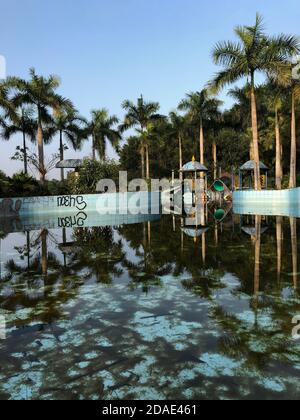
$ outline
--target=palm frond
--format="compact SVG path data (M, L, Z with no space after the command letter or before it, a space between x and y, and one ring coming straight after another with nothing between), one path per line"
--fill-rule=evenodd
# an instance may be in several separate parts
M213 50L212 54L213 60L216 65L220 65L225 67L229 67L233 65L240 59L242 55L242 51L241 46L239 43L234 43L230 41L226 41L224 42L220 42L216 44Z

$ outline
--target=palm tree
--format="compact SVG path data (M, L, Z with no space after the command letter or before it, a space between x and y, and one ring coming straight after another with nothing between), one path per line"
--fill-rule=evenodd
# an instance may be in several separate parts
M175 112L171 112L169 115L170 120L172 125L172 133L177 136L178 141L179 153L179 171L183 166L183 153L182 146L184 137L186 133L187 125L187 121L186 117L182 116ZM180 179L182 180L183 176L182 172L180 172Z
M32 108L28 107L23 107L18 111L14 115L11 120L11 124L5 124L2 134L3 139L8 140L14 135L18 133L22 133L23 143L23 147L21 150L24 160L24 172L27 176L28 172L28 160L27 153L26 136L33 142L35 142L35 137L37 129L37 125L36 121L33 116L34 112Z
M271 78L271 83L277 86L277 89L282 90L284 95L291 98L291 141L290 164L290 174L289 187L294 189L297 185L296 173L297 161L297 148L296 125L296 102L300 97L300 85L299 62L289 62L286 66L282 67L278 73Z
M288 89L291 96L291 116L292 114L291 123L291 146L290 169L290 176L289 187L294 189L297 185L296 171L297 163L297 149L296 126L296 101L300 99L300 71L299 67L300 63L296 62L297 63L292 63L290 67L287 72L288 76L287 82L286 83L285 69L279 77L279 82L284 84ZM281 79L283 74L283 80Z
M243 131L243 132L247 132L249 126L251 126L251 104L250 97L251 91L250 93L249 83L243 87L235 87L228 91L228 95L236 101L236 102L233 108L235 116L239 126ZM250 160L254 160L253 149L253 142L251 139L249 150L249 156ZM252 132L251 135L252 138Z
M4 117L0 115L0 127L5 128L6 124L5 117ZM2 134L1 132L1 136L2 138Z
M276 219L276 232L277 252L277 277L279 281L280 279L282 268L282 256L283 236L283 217L281 216L277 216Z
M136 104L128 100L124 101L122 105L123 109L127 111L127 113L125 116L124 123L120 126L123 131L133 127L139 127L141 135L142 142L141 147L141 156L142 174L142 178L145 178L145 156L146 158L146 178L149 179L150 178L149 155L149 145L145 134L147 130L147 126L152 122L159 119L163 118L161 115L157 114L160 108L159 103L155 102L146 102L141 94Z
M290 224L291 236L292 256L293 276L294 286L295 290L297 290L298 282L298 252L297 231L297 219L292 217L290 217Z
M121 139L121 136L118 130L114 128L119 121L115 115L109 116L108 110L104 109L100 109L98 110L93 110L91 113L91 120L88 125L87 132L88 136L92 136L92 146L93 160L96 160L96 151L97 151L101 160L106 161L106 142L109 141L115 150L117 150Z
M29 105L35 108L37 115L37 142L38 146L39 168L40 178L43 183L45 180L44 147L43 124L51 122L51 116L49 112L50 109L54 110L66 106L64 107L72 106L71 102L56 93L56 90L60 84L59 78L53 75L46 77L37 75L35 69L31 68L30 71L30 80L28 81L17 78L9 78L7 82L9 86L17 90L14 100L15 106Z
M282 152L281 125L281 121L280 115L282 107L285 94L284 90L279 86L271 81L266 85L267 97L267 101L270 107L274 109L274 122L276 149L275 172L275 183L277 191L282 189L283 170L282 161Z
M297 167L297 147L296 128L296 124L295 105L296 101L300 99L300 63L298 59L296 62L292 64L291 76L291 80L290 84L292 95L292 108L291 137L291 148L290 171L290 180L289 184L290 188L296 188L297 184L297 179L296 175Z
M213 53L214 64L221 65L225 68L217 74L210 85L217 91L226 85L234 83L244 77L248 78L250 84L252 132L253 151L254 159L256 165L255 176L255 189L260 191L261 187L260 175L257 113L256 93L255 84L255 76L257 72L262 72L266 74L276 74L286 64L288 59L299 52L300 46L298 39L294 36L282 35L275 37L267 37L264 32L263 21L261 16L257 14L254 26L239 26L234 29L239 41L235 43L230 41L218 43L215 47Z
M57 109L54 113L52 129L52 136L59 133L59 142L60 160L63 161L64 159L64 151L65 149L63 141L64 136L71 145L75 151L79 149L81 145L81 142L84 132L80 124L86 123L85 119L79 115L77 110L72 107L68 107L66 108L61 108ZM61 180L64 181L64 170L62 167L61 172Z
M212 114L216 112L221 103L221 101L216 100L218 99L211 98L207 89L204 89L199 92L194 92L187 94L185 99L181 101L178 107L179 110L186 110L193 121L199 121L199 132L200 154L200 162L203 166L204 162L204 125L205 121L210 120L212 116Z
M0 108L2 108L4 112L4 116L2 117L1 118L3 124L3 122L7 116L12 117L15 113L15 109L13 104L9 99L9 88L7 82L1 82L0 85Z
M14 117L15 115L15 109L13 104L9 99L9 90L7 84L8 83L2 82L0 84L0 111L2 108L3 114L0 114L0 127L2 128L6 128L6 121L8 117ZM2 133L1 132L1 137L3 137Z

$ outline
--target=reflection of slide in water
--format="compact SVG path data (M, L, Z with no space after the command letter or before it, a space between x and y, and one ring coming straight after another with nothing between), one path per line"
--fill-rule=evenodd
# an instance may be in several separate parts
M32 215L6 218L0 218L0 231L6 234L16 232L30 231L34 230L47 229L67 228L86 227L117 226L129 224L134 224L149 221L160 220L160 215L146 215L142 214L134 215L123 215L119 214L109 215L100 215L96 212L86 212L80 211L75 214L50 213L50 214L45 213Z

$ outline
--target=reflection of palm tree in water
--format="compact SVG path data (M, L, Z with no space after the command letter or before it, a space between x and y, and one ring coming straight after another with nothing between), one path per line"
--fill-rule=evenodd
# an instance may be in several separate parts
M205 231L202 235L202 259L204 266L206 262L206 234Z
M42 273L45 277L47 275L48 263L48 254L47 239L48 231L45 229L43 229L41 233L41 259L42 265L41 263L42 269Z
M121 276L123 272L119 265L125 257L121 240L115 240L113 228L109 227L95 227L93 228L82 228L74 230L74 237L76 241L76 245L78 249L73 256L73 267L77 269L78 271L87 268L91 271L85 275L86 279L95 275L98 283L112 284L114 278Z
M291 216L290 221L291 239L292 255L293 275L293 282L295 291L297 289L298 273L298 262L297 247L298 249L297 242L297 219L292 217Z
M16 264L14 260L10 260L6 263L7 273L5 280L8 281L18 274L22 274L23 278L30 278L34 275L42 274L43 278L47 278L48 272L48 266L54 269L59 267L60 264L56 256L52 253L48 253L48 244L47 242L50 234L47 229L43 229L38 236L30 235L30 231L26 231L26 243L23 247L14 247L18 253L21 260L26 260L26 265L24 266Z
M253 306L255 313L255 325L257 325L258 319L257 320L258 312L259 297L260 287L260 264L261 242L261 222L262 216L255 216L255 234L251 238L254 245L254 285Z
M255 258L254 279L254 293L256 297L258 296L260 289L260 263L261 241L261 216L255 216L255 236L253 239L255 247Z
M159 277L169 274L172 270L171 266L161 253L159 246L162 245L161 240L157 243L158 238L156 234L152 235L152 227L151 222L146 222L137 229L138 225L134 226L124 226L118 229L123 237L129 244L131 249L135 252L135 257L139 258L137 262L132 259L125 258L123 264L132 280L130 286L135 287L140 284L142 285L144 291L147 292L152 284L156 286L160 285L160 281ZM142 238L141 235L141 229L142 231Z
M63 304L77 295L79 287L83 284L82 276L79 276L73 266L64 267L52 252L48 252L48 239L55 240L55 238L45 229L37 236L27 234L26 241L26 245L17 249L21 258L27 257L27 263L24 265L19 265L13 260L8 261L5 266L6 270L6 275L0 285L0 291L2 287L8 287L13 291L5 300L3 308L13 312L21 307L33 309L32 316L35 321L36 319L34 309L38 303L44 309L39 312L38 320L46 324L50 324L54 321L63 317ZM31 318L16 323L19 326L27 325Z
M281 274L282 268L282 254L283 234L283 219L281 216L277 217L276 218L276 231L277 251L277 277L279 283L280 281Z
M0 280L2 280L2 263L3 265L2 258L1 248L2 244L2 240L6 238L7 235L4 232L0 231Z

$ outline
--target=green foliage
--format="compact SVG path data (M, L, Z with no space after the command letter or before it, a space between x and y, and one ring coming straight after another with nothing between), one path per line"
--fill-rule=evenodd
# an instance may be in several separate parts
M27 176L24 172L20 172L13 175L9 180L9 187L12 192L17 196L29 196L31 195L38 190L39 190L39 185L37 181L32 177L28 175Z
M271 37L267 36L264 29L263 20L261 16L257 14L254 26L239 26L235 28L235 33L237 37L237 42L226 41L218 43L214 48L213 53L213 59L215 64L224 67L215 77L210 85L217 91L227 85L234 83L242 78L251 77L251 83L254 88L254 77L256 72L262 72L268 75L277 75L280 71L294 55L298 54L300 50L300 45L297 37L282 35L275 37Z
M88 124L85 130L85 136L87 139L90 135L92 138L92 143L93 155L95 159L97 150L100 159L104 161L106 160L106 152L107 146L106 142L109 141L114 149L118 150L119 143L121 139L121 136L118 130L115 129L115 125L119 122L118 118L114 115L110 116L108 110L104 109L94 110L91 113L91 120Z
M79 178L71 174L67 183L45 182L44 187L34 185L24 191L4 177L0 177L0 195L15 190L25 194L29 191L54 194L58 191L62 192L95 193L98 181L103 178L118 179L119 168L129 171L129 178L146 177L159 178L170 177L173 169L178 176L179 164L179 144L181 144L183 163L191 160L193 155L199 160L199 133L202 126L204 133L204 159L211 175L214 171L212 145L217 145L217 166L226 172L231 171L232 166L237 167L249 159L249 147L252 139L258 156L258 142L260 158L270 169L270 181L275 176L275 127L279 126L282 149L282 164L285 178L290 171L291 152L291 97L294 90L296 102L296 117L299 113L300 84L292 78L292 69L298 64L291 59L300 51L300 43L297 37L287 35L269 36L265 31L261 17L257 15L254 26L239 26L235 28L236 42L220 42L213 49L213 61L223 68L206 87L199 91L187 93L175 111L169 113L169 118L158 114L160 107L159 102L147 102L141 95L135 103L127 99L121 104L126 116L118 128L119 119L104 108L92 111L90 123L80 116L70 101L56 93L61 81L55 76L44 77L36 74L35 70L31 68L29 81L13 77L0 84L0 114L1 137L7 140L17 132L24 142L22 147L18 146L14 159L25 162L39 172L42 180L55 165L58 159L57 154L45 162L42 153L24 156L26 139L35 141L38 127L45 143L50 142L55 134L60 136L60 159L64 159L65 139L77 151L84 139L92 138L91 147L95 161L97 153L102 163L85 161ZM229 94L235 102L230 109L221 110L222 102L212 94L227 85L234 85ZM119 153L120 165L112 161L105 162L107 141ZM258 121L252 127L250 97L251 92L256 95ZM268 83L259 86L255 86L255 75L259 72L266 76ZM135 129L135 135L128 137L121 148L121 134L129 129ZM245 87L237 87L233 84L242 79L248 79ZM300 137L300 125L297 123L297 137ZM283 186L287 185L284 177Z
M118 182L120 167L118 163L113 160L108 160L104 162L94 161L96 160L85 159L80 169L80 171L78 176L74 173L70 175L68 180L70 188L70 191L74 194L91 194L96 193L96 187L98 182L103 179L112 179L115 183L118 188Z
M38 196L44 196L55 195L70 194L71 192L69 184L67 181L62 182L56 180L48 181L44 183L41 183L31 176L21 172L15 174L11 177L7 177L1 170L0 173L0 197L15 197Z

